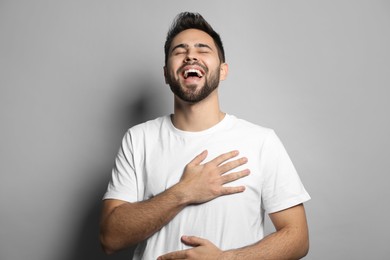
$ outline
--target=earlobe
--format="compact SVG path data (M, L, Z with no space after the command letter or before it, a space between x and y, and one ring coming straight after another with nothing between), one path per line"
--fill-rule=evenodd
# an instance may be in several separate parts
M228 64L226 63L222 63L220 67L220 79L221 81L226 79L228 74Z

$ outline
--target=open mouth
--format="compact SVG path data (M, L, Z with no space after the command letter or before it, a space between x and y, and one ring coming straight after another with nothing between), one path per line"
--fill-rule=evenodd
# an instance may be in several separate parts
M184 70L183 75L185 79L190 78L188 77L193 77L202 78L203 76L203 72L201 70L192 68L190 69L188 69Z

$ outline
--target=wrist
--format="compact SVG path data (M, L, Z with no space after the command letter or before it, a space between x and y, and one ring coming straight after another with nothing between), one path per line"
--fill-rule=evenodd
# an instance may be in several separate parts
M236 256L232 250L226 250L228 251L223 251L221 254L219 259L224 260L235 260L236 258Z
M180 182L170 188L170 189L178 204L179 205L184 206L184 207L192 203L191 197L188 192L188 188L187 188Z

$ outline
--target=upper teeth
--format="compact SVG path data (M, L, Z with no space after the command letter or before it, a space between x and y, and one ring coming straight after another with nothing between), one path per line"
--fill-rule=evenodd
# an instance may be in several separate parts
M196 69L189 69L184 72L184 77L187 78L189 73L196 73L198 77L202 77L203 76L201 71L200 71Z

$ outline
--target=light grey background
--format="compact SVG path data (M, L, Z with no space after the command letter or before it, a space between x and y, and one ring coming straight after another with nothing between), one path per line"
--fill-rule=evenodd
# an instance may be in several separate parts
M100 200L106 188L114 158L125 130L134 124L172 112L172 96L163 79L163 45L168 27L178 11L200 11L222 36L230 69L230 76L221 86L222 106L225 111L261 125L274 128L287 148L312 199L306 206L310 226L311 248L307 259L387 259L390 253L389 166L389 143L390 11L389 1L179 1L13 1L1 0L0 5L0 204L0 260L126 259L131 250L108 258L101 253L97 239Z

